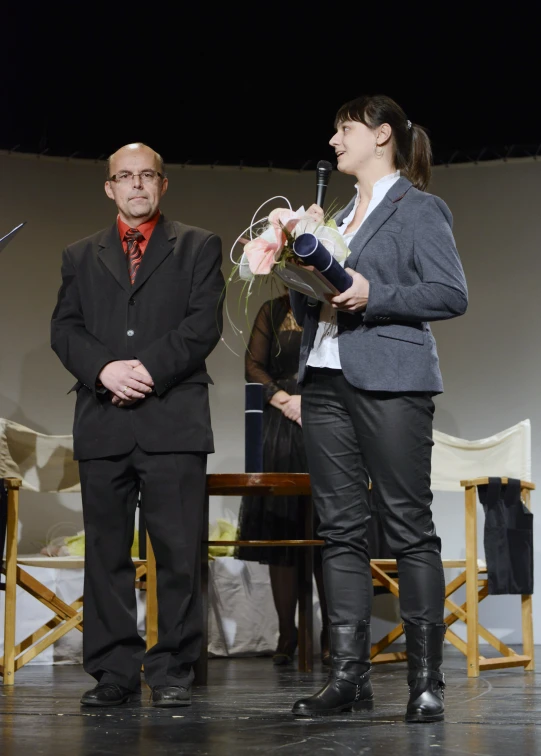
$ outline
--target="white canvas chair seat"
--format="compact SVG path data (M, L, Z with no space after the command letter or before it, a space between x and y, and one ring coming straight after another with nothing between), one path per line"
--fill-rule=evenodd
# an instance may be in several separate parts
M71 435L45 435L9 420L0 418L0 476L7 490L7 514L5 559L0 566L0 574L5 575L5 583L0 586L5 593L4 636L4 655L0 659L0 672L5 686L14 684L14 673L74 628L83 631L83 596L70 604L61 600L55 593L26 571L23 567L47 567L53 569L79 569L84 567L84 560L80 557L18 556L18 543L19 489L40 493L80 493L78 464L73 459L73 440ZM157 639L156 575L154 556L147 536L147 560L134 559L137 588L148 588L146 609L147 647L153 646ZM17 644L15 636L17 587L21 588L43 604L55 614L51 619Z
M443 568L458 568L462 571L446 585L446 638L467 657L468 676L477 677L481 669L495 669L522 666L527 670L534 670L533 622L532 617L532 595L521 596L521 610L523 645L523 654L518 654L478 622L478 605L488 594L487 566L485 561L477 558L477 510L478 486L487 484L489 476L501 478L504 485L510 477L521 479L521 499L530 509L530 492L536 487L531 481L531 423L527 419L490 437L476 440L466 440L435 431L432 459L432 491L464 491L466 523L465 536L465 558L443 560ZM398 598L399 586L396 575L396 560L372 560L371 566L374 583L385 587ZM379 663L406 660L406 652L382 653L404 633L401 623L372 647L372 663ZM499 657L486 659L479 655L479 636L499 652ZM463 641L450 627L458 621L465 623L467 630L467 642ZM466 600L460 607L451 597L463 585L466 589Z

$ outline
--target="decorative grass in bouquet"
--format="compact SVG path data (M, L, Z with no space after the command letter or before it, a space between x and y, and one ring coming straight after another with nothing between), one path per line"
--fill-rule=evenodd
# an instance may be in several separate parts
M227 281L225 307L227 318L235 334L242 334L242 330L235 325L229 309L230 285L242 281L241 293L238 299L238 306L248 319L248 301L255 284L270 283L271 287L277 280L288 287L319 301L327 301L327 297L343 292L351 286L353 280L343 267L349 251L332 217L337 208L330 207L321 222L317 221L301 207L294 211L287 197L275 196L263 203L256 211L249 226L237 237L230 251L230 257L234 267ZM288 207L276 207L267 216L257 217L268 203L284 200ZM240 258L235 259L239 243L244 246Z

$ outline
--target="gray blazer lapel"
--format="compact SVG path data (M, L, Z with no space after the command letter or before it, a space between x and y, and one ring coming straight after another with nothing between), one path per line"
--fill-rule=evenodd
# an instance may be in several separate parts
M177 235L175 230L174 225L161 216L151 236L145 251L132 288L133 292L140 288L143 284L170 253L173 249L175 240Z
M105 232L101 240L98 242L99 248L97 255L119 283L125 290L130 291L132 287L129 279L127 262L120 238L116 221L112 228Z
M354 206L356 198L356 196L355 195L346 206L346 207L339 211L334 217L334 220L339 228L344 218L350 213Z
M368 242L384 223L391 217L398 207L398 203L412 186L411 181L401 176L389 190L383 199L371 213L351 240L349 247L350 253L344 264L347 267L354 269L365 246Z

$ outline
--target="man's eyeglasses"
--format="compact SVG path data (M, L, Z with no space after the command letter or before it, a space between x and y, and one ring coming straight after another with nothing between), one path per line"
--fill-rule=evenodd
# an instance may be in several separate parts
M127 171L122 171L109 177L109 181L112 181L120 183L131 183L135 177L138 175L143 183L151 183L158 179L163 179L164 175L159 172L152 170L146 170L139 173L135 173Z

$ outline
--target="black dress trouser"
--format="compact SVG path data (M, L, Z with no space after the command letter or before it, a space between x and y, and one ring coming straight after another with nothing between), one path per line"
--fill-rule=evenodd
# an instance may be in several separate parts
M200 655L202 636L202 614L200 588L200 553L206 482L206 454L190 453L146 453L137 446L128 454L108 458L79 461L85 536L83 666L99 683L114 682L133 690L139 689L142 663L148 685L188 685L193 679L192 666ZM158 643L146 653L144 640L138 635L135 587L135 570L130 552L134 537L134 521L139 488L142 492L142 508L156 560L158 603Z
M445 583L440 553L441 545L432 520L430 478L434 405L431 395L425 393L405 394L364 391L350 385L340 370L309 368L302 392L302 423L314 502L320 521L318 536L326 542L323 548L323 571L329 618L331 624L349 624L362 620L370 621L373 590L367 541L367 523L369 519L368 488L370 480L387 542L397 562L401 616L404 622L415 624L438 624L443 622Z

